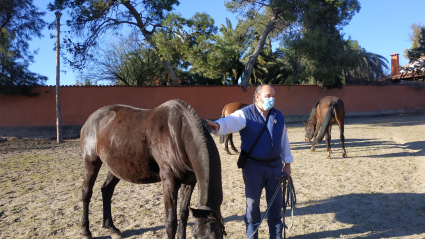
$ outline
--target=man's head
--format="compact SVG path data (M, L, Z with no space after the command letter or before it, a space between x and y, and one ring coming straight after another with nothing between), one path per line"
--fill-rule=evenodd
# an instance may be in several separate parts
M256 89L254 95L254 102L260 109L264 110L268 110L265 105L265 101L272 99L274 100L275 96L275 92L272 86L268 85L259 85ZM273 107L273 103L274 103L273 101L272 105ZM267 106L267 102L266 103Z

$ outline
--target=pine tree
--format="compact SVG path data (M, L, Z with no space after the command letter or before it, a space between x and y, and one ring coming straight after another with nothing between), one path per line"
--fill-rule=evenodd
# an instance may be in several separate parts
M418 39L418 46L409 50L407 54L409 59L409 61L410 63L424 56L425 56L425 26L421 28L421 30L420 35Z
M32 38L32 36L41 37L41 31L46 24L42 18L45 13L40 11L32 4L32 0L2 0L0 3L0 94L13 95L18 94L31 95L31 87L41 85L47 80L47 77L29 71L28 65L33 62L33 57L36 52L30 52L28 43Z

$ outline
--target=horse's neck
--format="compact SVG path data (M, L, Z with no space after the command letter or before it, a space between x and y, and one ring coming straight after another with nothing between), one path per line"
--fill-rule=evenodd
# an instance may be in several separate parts
M196 160L198 163L198 167L202 170L196 170L195 174L197 179L198 187L198 207L206 209L217 209L221 205L222 199L221 167L221 164L219 159L218 150L216 153L213 147L211 146L215 145L209 141L207 137L206 143L210 145L209 146L208 153L202 152L201 155L202 155L201 160Z
M197 179L198 187L198 205L201 209L206 207L210 209L219 207L221 203L218 201L222 200L222 195L221 174L221 168L215 169L218 167L210 162L209 166L209 170L204 170L196 175ZM216 176L211 174L216 173Z
M317 107L316 110L311 114L309 122L314 126L312 127L315 127L318 121L317 116Z

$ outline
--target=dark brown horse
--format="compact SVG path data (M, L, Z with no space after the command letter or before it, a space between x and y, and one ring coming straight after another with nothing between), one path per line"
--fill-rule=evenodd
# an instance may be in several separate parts
M151 110L142 109L121 105L112 105L101 108L91 115L82 128L80 140L82 157L85 170L82 190L83 212L82 224L83 228L83 233L86 237L91 238L91 233L89 229L89 204L94 184L100 168L103 163L108 171L107 177L101 189L103 202L103 227L109 229L112 234L121 234L120 230L114 226L111 213L111 199L115 187L120 180L141 184L162 182L165 211L165 219L166 231L168 238L175 238L178 224L178 238L185 238L187 221L189 212L188 208L194 186L198 182L198 209L191 209L195 219L195 226L193 230L193 238L223 238L224 228L220 208L223 197L222 190L220 157L213 139L204 127L194 111L188 104L179 100L171 100ZM181 188L181 201L179 213L179 220L177 220L177 200L179 188Z
M247 106L249 105L238 102L234 102L226 105L223 107L221 118L223 118L238 110ZM233 140L233 135L231 132L230 134L222 135L220 135L220 143L224 143L224 147L226 152L229 154L231 154L228 148L228 143L230 142L231 147L233 151L238 152L238 151L234 145Z
M315 145L319 144L323 139L326 136L325 140L327 145L327 158L331 158L331 132L332 124L337 123L339 127L340 133L340 138L343 152L342 157L347 157L347 156L344 144L345 139L344 134L344 123L345 115L344 104L342 100L336 97L332 96L326 96L321 99L313 108L308 121L303 123L306 125L305 129L306 133L305 138L306 142L310 142L313 138L312 148L310 149L315 152Z

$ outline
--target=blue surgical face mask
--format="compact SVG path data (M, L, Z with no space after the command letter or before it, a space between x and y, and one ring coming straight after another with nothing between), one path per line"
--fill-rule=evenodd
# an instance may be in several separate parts
M263 106L266 110L270 110L274 105L274 98L272 97L268 98L263 98L263 102L264 100Z

